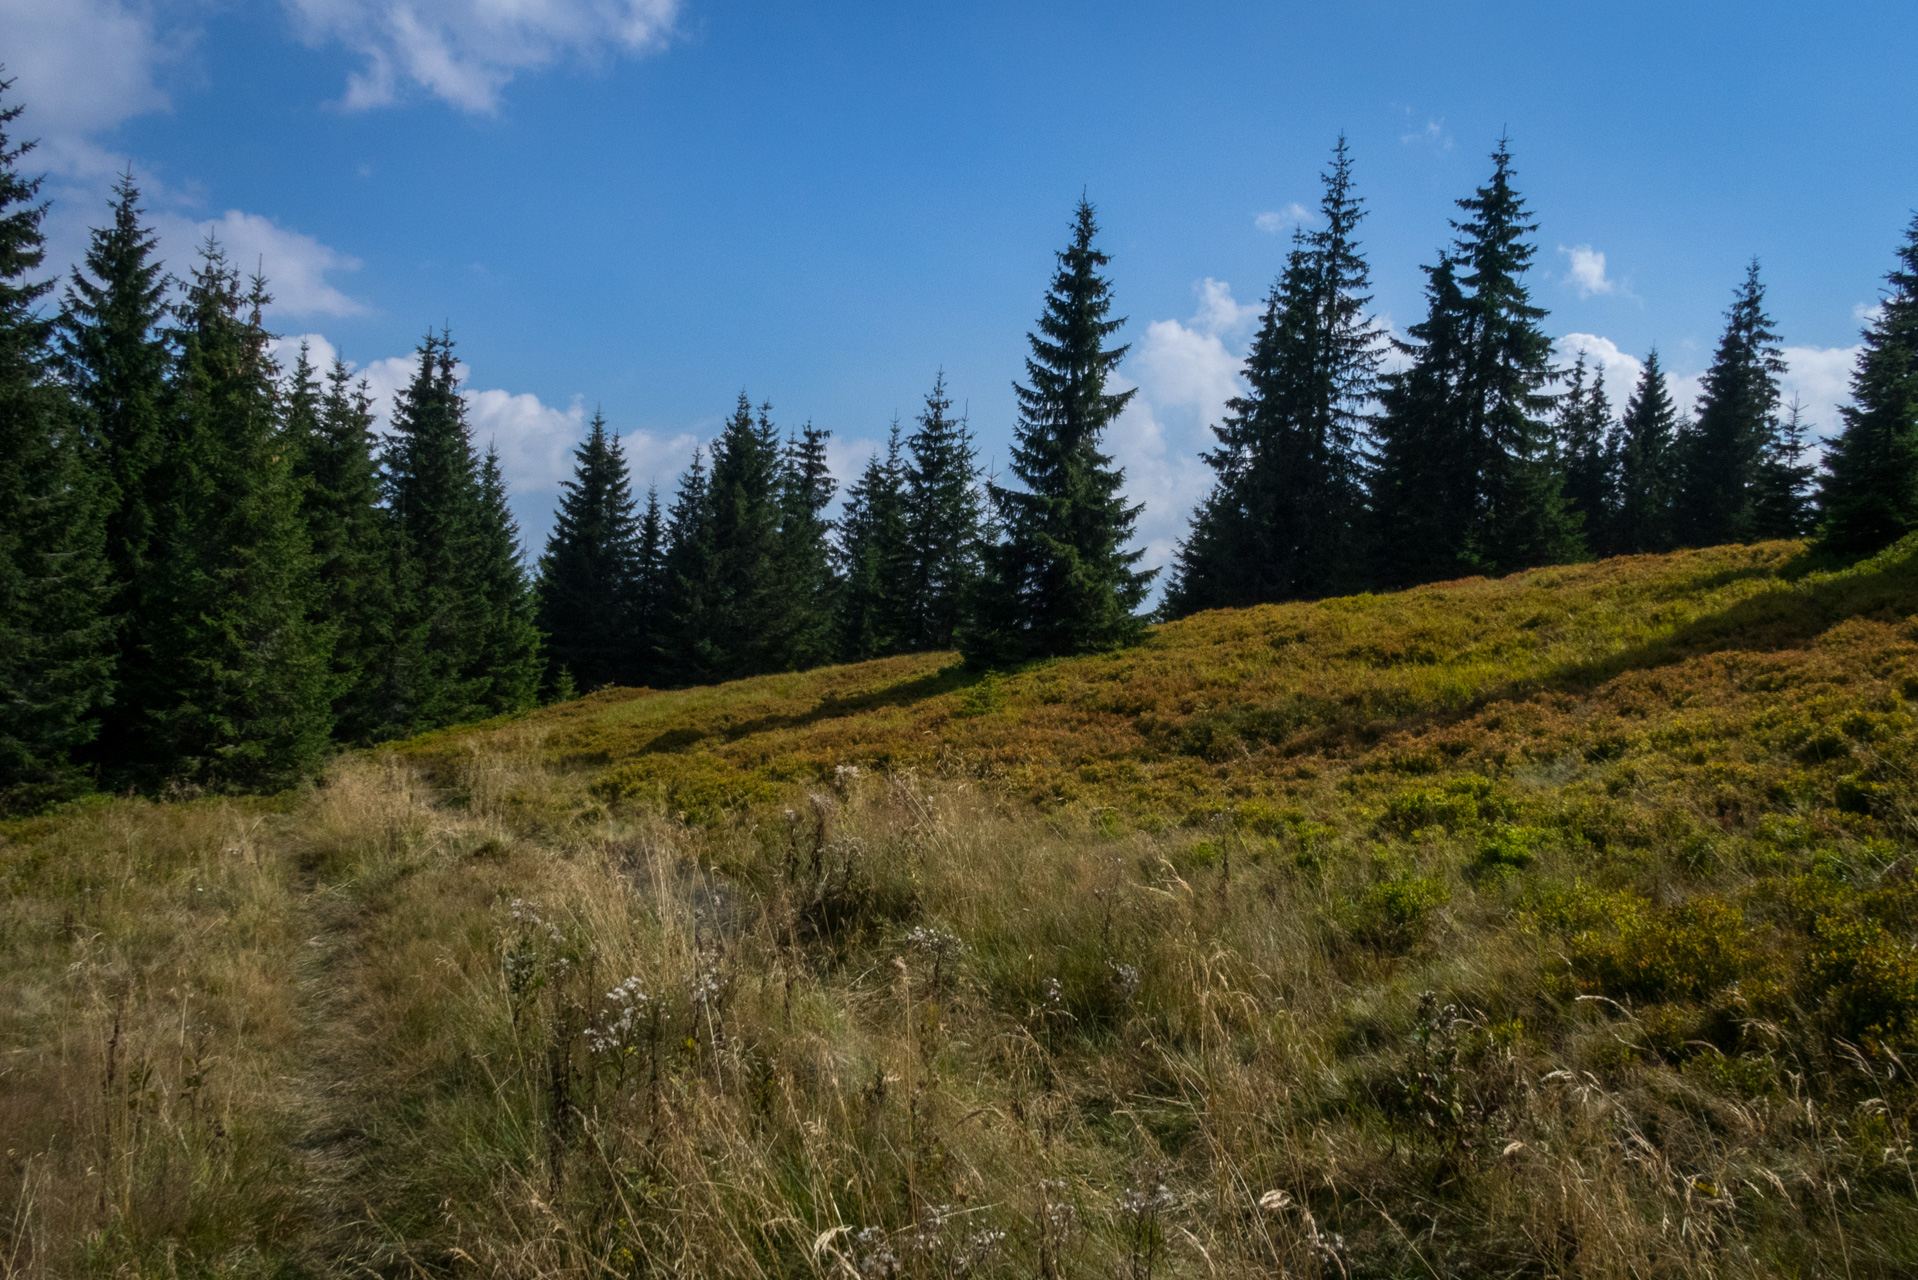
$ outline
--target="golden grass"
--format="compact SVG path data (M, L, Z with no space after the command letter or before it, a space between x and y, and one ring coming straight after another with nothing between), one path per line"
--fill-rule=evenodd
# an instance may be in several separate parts
M1918 1049L1918 906L1912 704L1918 693L1918 574L1909 548L1843 574L1790 578L1791 545L1620 561L1378 597L1203 616L1157 630L1141 650L976 679L933 655L668 694L623 691L341 762L321 788L277 801L105 802L4 829L0 1117L9 1157L0 1268L7 1276L370 1273L541 1276L1902 1276L1918 1269L1911 1054Z

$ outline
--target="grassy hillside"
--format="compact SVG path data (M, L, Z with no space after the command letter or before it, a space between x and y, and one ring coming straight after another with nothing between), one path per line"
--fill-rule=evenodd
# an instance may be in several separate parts
M1911 1150L1918 1040L1917 546L1835 574L1798 574L1789 543L1622 560L1399 593L1202 616L1156 629L1142 649L979 678L932 654L666 694L626 690L341 761L320 788L274 799L107 800L0 829L0 1128L5 1144L3 1274L905 1276L1911 1275L1918 1267L1918 1174Z

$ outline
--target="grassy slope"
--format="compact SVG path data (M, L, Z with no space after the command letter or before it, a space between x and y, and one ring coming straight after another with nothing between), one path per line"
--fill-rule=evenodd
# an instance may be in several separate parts
M0 852L0 1117L12 1182L0 1191L0 1271L70 1272L943 1275L1907 1274L1918 1265L1918 1187L1909 1146L1918 1100L1902 1066L1918 1042L1918 750L1918 558L1910 547L1838 575L1790 578L1791 544L1615 561L1383 596L1213 614L1158 628L1142 649L977 679L932 654L666 694L619 691L344 763L318 792L274 801L109 802L6 828Z
M789 797L845 764L987 778L1006 795L1045 806L1108 807L1151 829L1221 813L1249 814L1322 795L1333 782L1368 795L1397 776L1444 773L1464 764L1496 771L1617 740L1606 752L1665 760L1671 753L1653 726L1691 725L1688 703L1738 704L1751 692L1796 705L1810 695L1784 692L1808 681L1817 686L1909 656L1909 637L1862 619L1896 620L1915 606L1910 562L1790 583L1780 577L1797 546L1777 543L1546 570L1499 581L1470 580L1397 594L1214 613L1157 628L1141 649L978 679L953 668L951 655L922 655L671 693L612 690L513 724L505 734L539 733L554 764L591 770L598 795L657 802L698 822L727 809ZM486 735L462 731L418 743L419 758L475 749ZM1766 743L1732 755L1763 756Z

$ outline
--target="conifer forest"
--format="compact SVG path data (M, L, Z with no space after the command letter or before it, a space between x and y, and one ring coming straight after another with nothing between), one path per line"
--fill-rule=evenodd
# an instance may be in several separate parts
M261 316L272 282L244 276L211 238L181 278L168 274L129 177L69 278L44 263L23 103L6 107L3 164L7 430L0 647L9 692L0 729L0 795L27 807L87 786L276 787L308 773L333 744L365 745L616 685L665 688L955 646L975 669L1113 649L1139 638L1152 577L1129 542L1137 513L1100 438L1131 395L1106 389L1126 350L1092 205L1080 202L1029 343L1009 475L989 480L943 376L848 488L837 519L823 427L782 428L743 392L716 439L695 453L672 494L634 494L615 427L595 417L543 551L526 563L495 456L482 456L466 422L451 334L429 333L384 432L346 364L277 366ZM1509 144L1498 143L1485 184L1460 200L1451 243L1425 268L1427 312L1399 341L1371 316L1355 160L1341 138L1324 173L1319 225L1300 230L1261 311L1243 381L1205 461L1217 473L1164 583L1163 616L1375 590L1614 555L1812 535L1834 553L1864 555L1918 528L1918 218L1896 247L1883 308L1868 327L1842 429L1817 468L1797 405L1780 405L1781 350L1757 260L1731 290L1724 331L1693 414L1675 406L1655 350L1636 386L1611 388L1584 360L1560 369L1525 278L1537 248Z
M429 334L384 433L350 368L274 364L262 315L271 282L245 276L210 238L184 276L170 276L128 177L69 281L46 270L22 104L12 104L4 160L8 462L2 615L7 684L0 789L15 807L90 786L276 787L309 772L332 745L366 745L611 686L672 687L955 646L975 669L1122 647L1140 637L1152 576L1130 543L1136 514L1100 438L1130 396L1106 388L1125 351L1092 205L1081 201L1031 335L1007 485L983 476L974 439L943 378L853 482L835 519L823 427L784 431L746 395L668 495L633 493L616 429L595 416L543 552L527 565L495 457L480 454L465 418L451 333ZM1460 200L1451 243L1427 268L1427 313L1396 341L1369 314L1363 200L1343 137L1323 174L1322 226L1299 232L1261 312L1238 396L1204 460L1217 475L1164 582L1163 615L1337 595L1618 555L1813 534L1836 554L1873 552L1918 526L1918 219L1905 229L1880 314L1868 326L1844 426L1818 469L1797 405L1780 404L1781 346L1757 260L1733 287L1723 332L1694 414L1675 406L1655 350L1633 388L1609 388L1593 367L1558 368L1525 276L1537 249L1508 144L1499 142L1485 185Z

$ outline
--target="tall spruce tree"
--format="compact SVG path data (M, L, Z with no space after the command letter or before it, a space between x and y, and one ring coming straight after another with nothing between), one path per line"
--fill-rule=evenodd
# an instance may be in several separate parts
M100 482L110 589L106 610L111 619L118 680L136 687L144 683L147 658L143 637L152 620L143 595L156 516L155 469L167 447L169 355L165 331L167 279L156 255L157 236L143 223L138 190L128 174L115 185L110 225L93 230L84 260L65 292L58 334L61 370L75 400L82 407ZM137 698L119 698L101 713L101 733L90 754L112 767L131 764L128 754L145 741L145 718Z
M1584 553L1581 538L1562 496L1563 476L1550 427L1543 418L1555 402L1548 389L1558 376L1551 362L1551 341L1540 325L1547 312L1532 304L1524 278L1537 250L1525 237L1538 229L1512 185L1513 171L1508 141L1502 139L1494 154L1494 173L1489 184L1458 204L1469 217L1457 224L1456 254L1469 273L1461 281L1472 294L1472 339L1464 415L1482 465L1480 503L1468 553L1483 569L1503 573L1532 566L1576 560Z
M143 599L150 616L141 640L148 659L142 681L125 689L147 720L139 772L151 780L178 778L204 785L253 788L286 785L314 767L331 734L330 623L316 620L314 562L301 509L294 443L280 427L277 376L260 314L268 299L257 277L248 293L216 244L208 239L179 317L171 449L157 469L161 477Z
M480 691L481 704L487 715L523 711L536 704L544 664L542 637L537 626L535 591L526 568L518 525L512 514L496 448L489 446L481 464L477 512L477 581L481 619L477 648L468 666L468 677Z
M1100 438L1135 392L1110 393L1106 382L1128 349L1105 345L1125 321L1108 318L1112 304L1109 282L1100 273L1110 258L1093 245L1098 230L1092 205L1082 198L1076 210L1070 246L1061 253L1026 364L1028 385L1014 384L1020 410L1010 466L1022 489L988 485L1005 530L1001 541L987 548L981 586L957 641L970 666L997 666L1041 657L1107 650L1136 641L1145 624L1138 612L1157 570L1136 569L1144 550L1126 550L1141 506L1124 501L1124 475L1099 448Z
M652 687L664 683L658 650L664 638L667 574L668 534L655 485L649 487L645 508L639 523L635 559L634 615L631 640L633 680L638 684Z
M1581 557L1584 546L1563 495L1563 475L1551 425L1544 417L1554 406L1551 342L1540 325L1546 312L1532 303L1524 279L1537 250L1526 238L1537 229L1516 189L1508 141L1499 141L1491 181L1457 203L1467 217L1452 224L1457 233L1452 249L1430 272L1428 319L1411 331L1413 367L1387 380L1374 499L1388 580L1413 581L1456 571L1502 573Z
M893 420L885 455L873 454L857 481L850 485L840 519L835 549L840 585L836 605L835 628L839 656L846 661L861 661L902 651L911 614L910 599L905 590L906 571L913 559L905 522L905 472L900 425Z
M903 538L909 565L905 576L901 644L915 650L951 649L966 601L980 574L981 532L981 497L975 445L964 415L953 417L953 404L940 371L906 444L912 459L904 472Z
M714 443L709 494L716 575L712 629L705 635L705 662L711 677L720 680L784 669L790 651L796 602L783 575L780 534L782 445L770 418L770 405L762 404L756 415L743 392L733 414Z
M303 343L286 395L286 431L301 489L301 508L313 559L313 602L315 623L332 628L331 691L335 738L354 745L374 741L379 726L378 677L382 656L392 643L389 526L382 506L374 450L372 401L366 382L353 383L346 363L336 357L321 386Z
M1802 538L1812 531L1815 515L1813 487L1816 468L1804 460L1809 447L1809 424L1805 421L1798 397L1794 396L1781 419L1777 419L1765 448L1754 483L1753 502L1754 535L1762 539Z
M1764 307L1764 291L1754 258L1727 314L1726 328L1702 386L1696 421L1683 437L1677 513L1680 542L1694 546L1750 541L1762 535L1757 504L1760 473L1776 438L1779 380L1786 366L1777 333Z
M1436 264L1426 267L1427 317L1408 328L1408 341L1394 341L1408 365L1382 378L1371 489L1373 576L1384 585L1401 586L1453 577L1471 571L1468 548L1479 500L1479 454L1466 419L1464 387L1467 374L1471 328L1468 301L1460 287L1451 255L1442 252Z
M10 130L24 108L13 104L0 109L0 812L31 807L72 793L81 780L71 761L97 730L96 714L109 698L112 669L110 634L103 610L108 602L107 564L103 554L104 493L84 446L83 419L52 376L51 326L37 311L53 282L34 279L44 257L39 179L22 175L19 165L35 144L13 141ZM12 87L0 81L0 95Z
M713 645L719 610L719 559L715 541L710 479L702 449L696 448L689 468L682 475L668 519L662 590L662 615L656 656L661 674L673 684L705 683L722 677L723 657Z
M1341 136L1323 180L1320 228L1296 230L1285 270L1273 287L1243 372L1249 392L1228 402L1226 420L1215 429L1221 445L1203 456L1217 474L1214 490L1195 514L1193 531L1180 546L1165 608L1173 617L1205 608L1326 595L1355 588L1365 575L1363 533L1365 465L1360 442L1382 355L1378 330L1367 313L1369 270L1355 239L1364 204L1354 191L1348 146Z
M1900 245L1881 306L1864 330L1862 347L1851 380L1852 403L1840 410L1843 426L1826 451L1821 489L1822 546L1844 556L1871 553L1918 529L1918 216L1914 216Z
M576 448L573 478L564 482L553 528L538 566L538 621L546 637L550 681L566 668L580 689L591 690L610 683L637 684L644 664L638 645L641 577L639 535L623 449L617 435L608 431L602 415L596 412L585 441Z
M782 579L790 599L790 629L782 665L789 669L803 669L829 662L834 655L834 606L837 584L832 565L831 524L825 514L836 492L825 449L830 433L808 422L786 445L780 484Z
M1611 550L1619 554L1638 554L1669 551L1675 544L1673 505L1677 480L1679 419L1655 348L1647 354L1639 379L1625 407L1621 423L1618 468L1618 508Z
M383 497L392 522L393 641L380 671L381 736L402 736L483 716L489 711L489 691L474 669L488 627L481 583L480 463L470 437L450 335L429 333L420 345L414 378L396 397L381 461Z
M1611 407L1605 388L1603 367L1588 371L1586 353L1580 349L1558 405L1558 446L1564 469L1564 494L1567 508L1582 530L1588 551L1600 556L1613 554L1616 507L1615 441Z
M168 354L161 326L166 314L167 279L155 252L158 237L142 220L139 191L128 173L115 184L111 226L93 229L83 266L75 270L65 293L58 338L62 368L74 395L90 414L89 430L102 459L110 509L107 518L108 552L115 580L122 590L138 580L153 522L145 479L165 447L164 409ZM115 602L124 611L132 606L124 599Z

